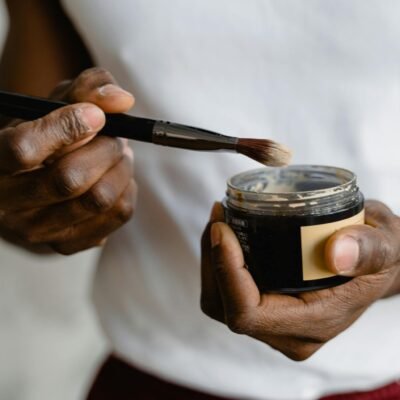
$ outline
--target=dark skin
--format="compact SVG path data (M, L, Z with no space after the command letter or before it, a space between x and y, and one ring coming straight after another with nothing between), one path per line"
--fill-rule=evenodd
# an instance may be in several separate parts
M201 302L202 310L212 318L224 323L234 332L248 335L269 345L294 360L300 361L308 358L330 340L349 327L374 301L400 293L400 218L392 213L390 209L382 203L369 200L366 204L366 225L351 226L341 229L328 240L325 250L326 265L335 273L356 278L343 285L328 289L303 293L294 296L260 293L245 264L239 242L230 227L223 222L223 212L220 204L216 202L202 239L202 289Z
M48 96L61 81L78 76L81 71L94 66L91 57L71 23L66 17L58 0L6 0L10 24L0 65L0 84L2 88L33 95Z
M0 235L6 240L33 251L45 251L49 248L61 254L70 254L103 244L109 235L130 219L134 210L137 190L133 175L133 155L126 142L120 139L96 136L106 121L104 112L126 112L134 105L134 97L119 87L110 73L100 68L87 69L77 74L90 64L90 56L57 2L38 0L13 0L7 2L10 18L10 29L1 65L2 88L42 96L52 93L52 97L63 99L72 104L56 111L39 120L29 122L13 121L0 131ZM64 80L77 75L76 79L69 81ZM58 81L63 82L53 89Z
M62 254L71 254L103 243L107 237L129 219L133 213L137 189L133 177L132 153L121 140L96 136L104 123L104 112L124 112L133 106L133 96L119 88L109 72L97 68L89 69L92 59L56 0L8 0L11 26L0 69L1 86L7 89L37 95L48 95L60 81L78 76L75 80L59 84L52 95L75 104L56 111L40 120L26 123L14 122L0 132L0 236L33 251L47 246ZM292 296L260 293L245 266L242 251L233 231L224 223L220 204L216 204L202 239L202 284L201 307L207 315L228 325L233 332L248 335L273 347L294 360L305 360L327 342L351 325L375 300L400 293L400 219L380 202L367 202L366 225L345 228L333 235L326 245L326 262L331 271L356 278L339 287Z

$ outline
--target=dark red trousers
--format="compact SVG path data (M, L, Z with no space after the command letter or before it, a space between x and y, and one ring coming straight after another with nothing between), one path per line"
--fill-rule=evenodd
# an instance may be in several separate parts
M98 374L88 396L87 400L230 400L225 398L217 397L172 384L147 374L136 369L114 357L110 357L103 365ZM329 396L320 400L400 400L400 383L394 383L370 392L363 392Z

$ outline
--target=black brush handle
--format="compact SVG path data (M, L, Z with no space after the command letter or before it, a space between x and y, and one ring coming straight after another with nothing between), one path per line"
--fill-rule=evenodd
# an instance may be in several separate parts
M32 120L40 118L57 109L68 105L69 104L61 101L52 100L3 91L0 91L0 114L10 117L26 120ZM100 133L109 136L126 138L150 143L153 142L153 128L156 121L149 119L131 116L126 114L106 114L106 124Z

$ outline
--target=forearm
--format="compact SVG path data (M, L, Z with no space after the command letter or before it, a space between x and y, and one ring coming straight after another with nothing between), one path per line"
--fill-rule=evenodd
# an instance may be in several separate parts
M91 57L73 26L64 13L58 1L52 0L6 0L10 20L9 29L0 65L0 88L34 95L47 96L59 81L72 78L82 70L92 65Z

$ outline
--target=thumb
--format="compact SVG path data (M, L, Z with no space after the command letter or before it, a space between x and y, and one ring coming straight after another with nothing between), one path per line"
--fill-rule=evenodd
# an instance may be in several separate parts
M32 121L23 122L12 128L8 128L0 132L0 172L12 173L29 170L41 165L47 160L52 157L61 149L79 142L91 140L95 136L98 131L102 129L105 123L105 116L102 110L93 104L87 103L80 103L60 108L39 119Z
M398 245L383 230L367 225L361 225L357 226L353 226L342 229L330 237L325 248L325 257L328 268L337 274L350 277L372 274L380 272L386 269L395 262L396 254L398 254Z

